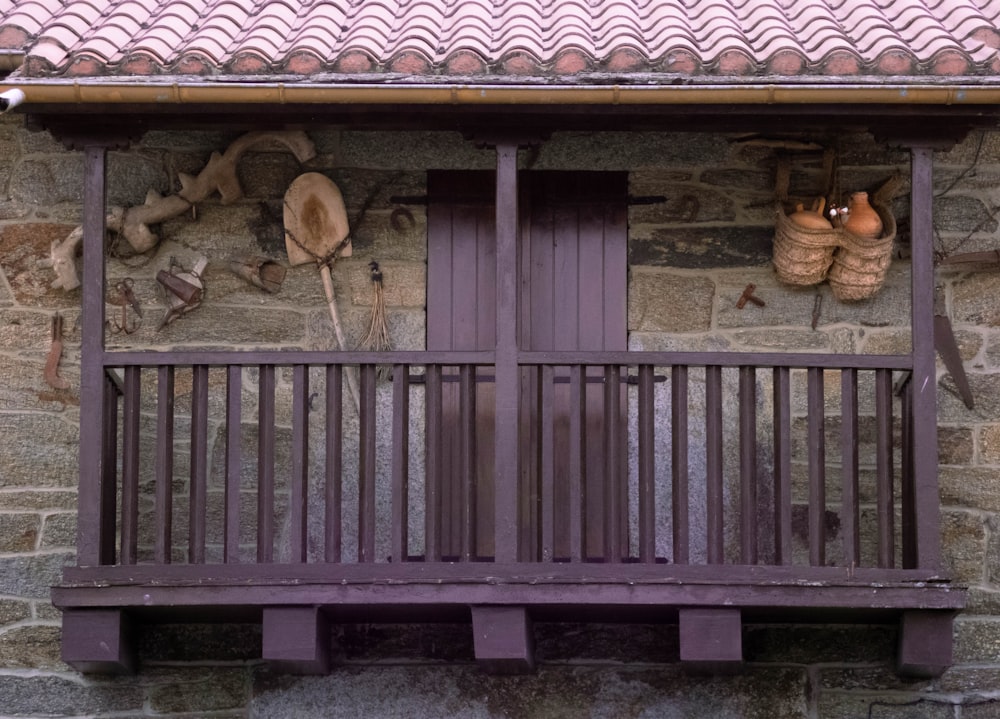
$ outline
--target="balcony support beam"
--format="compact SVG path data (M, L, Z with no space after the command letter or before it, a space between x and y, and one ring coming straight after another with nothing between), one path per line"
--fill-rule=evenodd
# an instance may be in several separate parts
M535 667L533 630L530 617L525 606L475 606L471 608L476 661L485 672L492 674L522 674L532 672Z
M132 626L125 612L119 609L71 609L63 611L62 624L62 660L82 673L105 674L132 674L135 669L135 655Z
M919 610L909 610L903 612L900 619L897 661L897 671L902 676L926 679L939 677L951 666L953 658L953 625L954 613L949 611Z
M739 608L680 608L678 613L680 660L687 668L698 672L729 673L736 671L741 667L743 661L742 650L742 616Z
M328 674L330 667L330 647L332 640L329 623L323 611L315 606L264 607L262 614L262 658L278 668L295 674Z

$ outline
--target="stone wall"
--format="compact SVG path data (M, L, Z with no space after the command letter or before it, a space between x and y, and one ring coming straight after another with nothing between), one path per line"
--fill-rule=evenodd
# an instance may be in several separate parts
M59 662L59 615L48 601L48 589L73 559L79 426L79 291L51 290L52 273L37 262L80 221L83 161L45 134L26 131L17 117L0 121L0 494L0 716L192 717L449 716L475 717L682 716L755 717L955 717L977 719L1000 715L1000 307L1000 272L940 272L941 299L952 318L976 399L976 410L966 410L944 370L938 385L944 554L948 572L969 589L969 608L956 623L956 666L938 680L907 683L891 672L896 631L888 627L750 625L745 631L746 671L735 677L693 677L678 670L675 626L538 625L540 671L532 677L488 678L474 668L468 628L448 626L344 626L336 629L339 666L330 677L305 679L272 674L253 659L261 652L259 631L247 626L148 627L140 637L141 672L135 678L84 679ZM909 348L906 188L894 206L901 228L898 256L885 286L875 299L851 305L835 302L826 286L799 290L779 285L770 266L775 148L735 137L707 135L561 133L521 158L527 169L628 169L632 198L665 198L630 206L629 342L633 349L775 350L892 353ZM372 298L366 263L377 258L385 272L390 328L397 349L424 347L425 206L392 202L391 198L424 195L427 168L492 168L494 158L452 133L314 133L319 156L302 167L282 148L262 148L245 156L238 170L245 198L225 207L214 198L160 228L165 241L152 257L131 257L118 245L108 263L109 280L132 277L146 316L138 332L106 335L112 347L241 346L333 348L333 334L319 279L310 266L291 268L280 293L267 297L227 271L221 261L242 253L283 254L281 194L301 170L323 170L339 183L347 202L356 254L338 263L333 274L351 346L366 328ZM1000 134L977 134L936 159L936 231L942 253L996 248ZM109 155L110 203L140 205L150 187L164 194L176 191L178 172L198 173L211 153L235 139L230 133L150 133L129 152ZM845 190L872 188L896 170L906 171L906 157L863 136L809 139L840 147L838 179ZM188 266L201 254L213 261L205 275L208 296L203 307L157 332L163 301L153 277L172 260ZM71 389L53 390L42 379L53 313L64 316L66 348L60 370ZM796 154L792 191L806 198L822 189L820 156ZM751 281L767 305L735 309L736 300Z

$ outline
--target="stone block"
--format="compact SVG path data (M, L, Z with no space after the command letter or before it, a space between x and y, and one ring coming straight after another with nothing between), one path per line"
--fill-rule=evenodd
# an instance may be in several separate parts
M630 236L628 256L630 265L660 266L687 269L705 269L765 266L771 262L773 233L773 227L721 226L677 227L654 229L647 235Z
M984 273L969 273L952 285L952 320L956 325L965 324L993 328L1000 327L1000 308L994 300L1000 290L1000 274L988 272Z
M1000 515L992 514L987 517L988 539L986 558L986 565L985 569L988 582L994 586L1000 585Z
M998 227L998 222L992 216L985 203L975 197L951 194L934 198L934 221L935 227L944 232L977 233L994 233Z
M766 350L782 352L830 350L830 338L826 333L807 330L777 329L761 329L750 331L734 332L731 337L737 345L741 345L745 351Z
M64 240L77 225L72 224L49 222L26 222L5 225L0 232L0 266L18 304L27 307L64 308L79 305L81 293L79 288L68 292L50 287L55 276L52 270L38 265L38 261L49 256L51 242ZM71 329L72 323L67 323L65 329Z
M35 491L27 488L27 490L0 491L0 511L39 511L46 510L51 511L70 510L75 512L77 505L77 491L48 490Z
M938 456L939 464L946 465L965 465L972 464L974 459L974 449L973 430L965 427L956 427L938 426Z
M65 716L70 717L131 712L142 713L145 701L145 691L137 682L128 679L83 681L74 676L51 674L14 674L5 676L0 683L0 704L5 714L13 716Z
M237 178L243 191L244 197L251 200L281 196L298 175L302 173L302 167L291 152L256 152L245 152L237 166Z
M0 556L0 595L33 599L48 599L50 588L60 582L63 568L73 560L73 554L53 553L28 556L20 555Z
M942 506L993 512L1000 512L1000 478L994 468L964 467L940 467L939 472L939 481L941 501Z
M964 616L960 614L955 622L955 640L954 659L957 664L1000 664L1000 618L980 616Z
M637 194L634 181L630 181L630 193L642 197L663 197L661 201L636 203L629 206L628 222L631 236L644 233L639 228L644 225L660 226L665 225L686 225L696 223L727 223L737 221L736 207L733 197L726 193L694 184L679 183L670 179L678 173L664 172L661 184L655 184L649 176L643 184L643 192Z
M65 512L47 515L43 520L40 547L44 549L75 549L77 536L77 514Z
M39 531L41 523L39 515L22 513L10 514L0 514L0 552L11 553L21 553L33 551L37 547Z
M942 556L945 574L960 584L979 583L983 577L986 558L986 530L984 518L979 513L959 511L943 511L941 519Z
M63 152L45 157L38 157L24 160L15 167L11 175L10 186L10 196L12 200L42 206L68 202L79 205L83 198L83 154Z
M949 700L923 696L919 693L900 693L887 697L874 692L830 692L822 692L818 699L818 712L816 716L820 719L857 719L861 717L870 717L880 719L954 719L954 704Z
M724 168L726 169L709 169L702 172L699 179L706 184L723 187L729 192L738 191L754 190L764 192L773 190L774 184L773 172L758 170Z
M0 387L0 410L60 411L69 406L79 406L79 370L77 365L71 365L66 360L60 363L58 371L59 376L71 384L70 390L54 389L43 381L45 361L0 355L0 375L4 380ZM44 346L39 344L37 350Z
M144 204L148 191L153 190L162 195L168 195L173 193L166 168L170 161L159 151L141 148L130 151L109 153L107 162L108 192L107 204L128 207L132 207Z
M975 422L1000 422L1000 374L989 374L969 373L968 378L975 404L974 409L969 410L962 401L951 377L946 375L939 381L938 402L938 418L940 422L960 424Z
M248 700L246 672L240 668L201 667L193 670L168 670L159 676L154 672L149 679L156 682L149 690L149 701L151 710L156 713L170 714L191 713L199 715L210 712L239 709L245 706Z
M67 667L60 658L60 630L58 626L39 624L32 624L13 628L0 633L0 667L7 669L41 669L66 671Z
M390 262L379 262L383 276L383 295L387 307L410 307L423 308L426 303L426 268L425 264ZM358 306L371 306L374 301L374 287L368 266L356 266L351 267L350 284L351 303Z
M496 155L492 149L478 149L474 143L464 139L459 132L403 132L351 131L341 133L338 155L335 159L335 166L359 169L377 169L422 172L429 168L440 169L495 169Z
M723 679L688 676L677 665L633 666L564 664L543 667L534 675L511 677L482 676L475 668L458 664L404 667L367 664L359 668L347 666L326 677L282 681L268 672L260 671L255 675L250 715L282 719L317 719L330 716L330 708L335 706L339 716L405 716L415 719L448 716L475 718L508 717L567 719L586 716L601 719L623 716L623 711L635 716L692 717L710 716L719 719L794 719L807 715L806 669L749 667L743 675Z
M756 327L768 327L772 328L793 327L800 331L809 327L815 303L816 290L812 288L798 288L780 284L771 269L756 268L752 271L735 273L727 272L718 279L716 324L721 329ZM763 308L748 303L741 309L735 306L750 282L756 285L754 295L766 303ZM824 306L831 300L826 296Z
M25 620L31 618L31 604L27 601L12 599L0 599L0 625L6 625Z
M628 328L634 331L679 333L684 332L702 332L710 330L714 287L711 281L702 278L633 269L630 279L628 311Z
M647 132L605 132L596 134L585 132L556 132L539 148L532 169L601 170L657 170L665 167L673 170L691 168L723 162L728 153L727 143L720 136L701 134Z
M78 478L78 459L79 428L57 416L42 414L1 414L0 419L0 465L4 469L0 479L0 488L6 489L20 487L36 489L44 487L54 488L75 486Z
M896 354L908 354L911 350L911 334L909 330L873 330L861 329L859 333L863 339L862 350L865 354L889 355Z

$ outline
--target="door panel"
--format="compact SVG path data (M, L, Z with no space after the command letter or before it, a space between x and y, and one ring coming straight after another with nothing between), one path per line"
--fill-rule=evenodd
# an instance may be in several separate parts
M626 350L626 206L627 176L623 173L530 172L521 174L521 225L519 269L519 347L535 351L590 350ZM428 350L492 350L495 346L495 303L494 178L492 173L460 172L431 172L428 176ZM603 556L605 491L625 494L624 470L607 479L605 464L603 374L597 370L588 377L585 535L587 556ZM522 372L520 497L522 557L540 558L540 488L538 484L539 421L537 373L527 369ZM485 558L493 553L493 373L481 370L477 390L476 555ZM459 553L463 495L470 483L458 473L459 434L446 428L458 426L457 383L446 381L444 417L446 442L442 508L443 554L454 557ZM557 462L555 493L556 558L568 557L568 437L569 385L561 381L555 391L555 447ZM625 428L623 403L621 428Z

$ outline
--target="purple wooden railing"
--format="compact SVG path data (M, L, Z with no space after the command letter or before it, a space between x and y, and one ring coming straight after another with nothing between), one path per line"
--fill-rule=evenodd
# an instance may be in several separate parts
M99 547L100 564L333 563L490 561L506 552L526 563L567 562L840 567L915 568L921 528L913 476L914 421L908 383L909 357L781 354L637 353L519 353L522 437L512 461L521 467L514 532L495 515L497 486L476 487L494 461L490 424L483 393L495 376L492 353L173 353L107 353L100 518ZM358 412L345 376L357 372ZM391 369L391 381L379 381L379 369ZM190 462L181 472L175 458Z

